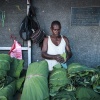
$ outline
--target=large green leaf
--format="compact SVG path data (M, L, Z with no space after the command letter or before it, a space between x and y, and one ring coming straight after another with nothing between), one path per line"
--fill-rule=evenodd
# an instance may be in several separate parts
M78 87L76 93L76 98L78 98L78 100L96 100L100 100L100 95L99 95L92 90L91 88L83 87ZM84 99L84 98L85 98L86 99Z
M60 55L64 58L65 62L66 60L66 55L67 57L66 53L64 53Z
M13 95L14 95L16 90L15 87L15 81L13 81L13 82L1 89L3 90L0 90L0 97L1 99L0 100L3 100L4 97L4 100L8 99L6 100L13 100ZM2 98L2 96L3 96L3 97ZM5 98L6 98L6 99L5 99Z
M0 54L0 60L5 60L9 62L12 62L12 58L7 54Z
M93 68L88 67L80 64L78 63L72 63L68 65L68 74L70 74L82 72L87 71L91 72L95 72L95 69Z
M24 60L20 60L15 58L14 57L11 63L10 70L8 71L8 75L12 77L19 78L22 70L23 68L23 66Z
M35 62L29 65L29 67L28 67L25 81L23 90L21 98L21 100L45 100L49 97L48 82L47 77L48 79L48 66L46 61L44 59L43 61L37 62Z
M0 79L5 76L7 75L7 71L5 70L0 70Z
M25 79L25 77L22 77L16 80L16 90L20 90L21 87Z
M8 99L4 96L0 96L0 100L6 100Z
M10 63L6 60L0 60L0 70L10 70Z
M56 95L51 98L50 100L77 100L75 97L75 93L74 92L70 92L63 90L64 91L59 91Z
M26 76L29 76L30 74L35 75L39 75L43 76L48 77L48 72L49 72L48 68L48 64L45 60L41 60L43 61L35 62L31 63L28 67L27 73Z
M69 85L70 83L70 82L68 78L67 79L66 70L64 68L60 68L58 69L54 69L51 73L49 81L49 84L56 85L54 86L58 85L62 85L62 86L68 83Z
M62 68L61 64L59 63L57 64L54 66L53 65L53 69L58 68Z
M57 68L53 69L54 70L50 73L49 82L50 94L51 96L56 95L56 94L59 90L61 88L66 85L71 84L71 83L67 76L66 70L63 68Z

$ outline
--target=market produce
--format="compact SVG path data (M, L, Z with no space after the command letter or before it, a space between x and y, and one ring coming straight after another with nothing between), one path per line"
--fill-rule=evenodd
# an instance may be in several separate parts
M23 60L19 60L15 58L11 58L8 54L0 54L0 100L13 100L13 96L17 90L18 91L22 86L23 81L24 83L24 78L21 80L20 74L23 68ZM20 83L19 81L20 79Z
M94 91L100 94L100 66L97 66L96 69L97 70L95 75L93 76L92 76L91 80L93 85L92 86Z
M0 79L1 79L5 76L7 75L7 71L5 70L0 70Z
M7 54L0 54L0 60L5 60L9 62L12 62L12 58Z
M6 60L0 60L0 70L10 70L10 62L9 62Z
M66 61L66 57L67 57L66 53L64 53L60 55L64 58L65 62Z
M51 97L51 99L49 100L77 100L75 97L75 93L71 91L71 92L65 90L58 92L55 96Z
M6 81L7 71L10 70L10 65L11 59L9 55L5 54L0 54L0 89L2 89L5 85Z
M100 100L100 95L94 92L91 88L85 87L78 87L76 91L76 98L79 100Z
M56 95L58 92L62 87L66 86L66 89L70 88L68 87L71 86L71 81L68 79L66 71L64 68L56 68L54 69L52 70L54 71L51 71L49 79L49 82L50 94L52 96Z
M53 75L52 76L52 77L50 76L49 80L50 95L51 99L49 100L69 100L67 99L72 100L99 100L100 96L100 71L100 67L98 68L91 68L81 64L77 63L72 63L68 65L68 69L64 69L65 71L65 75L60 73L62 68L58 67L60 68L55 67L51 73L50 71L50 75ZM59 80L63 80L64 76L66 81L66 77L68 79L67 82L69 83L65 83L65 81L60 82L62 81ZM68 84L67 85L63 85L61 86L62 83Z
M12 61L10 66L10 70L8 71L8 75L15 78L19 78L20 76L20 74L23 68L24 60L20 60L15 58L12 58Z
M23 77L20 78L16 80L16 90L20 90L21 86L22 86L25 79L24 75Z
M13 82L6 86L0 90L0 100L13 100L13 96L15 92L16 88L15 90L15 81L13 81Z
M38 62L34 62L29 65L27 71L26 77L23 90L21 98L21 100L48 100L49 96L48 83L48 79L47 81L48 75L48 66L46 61L45 60Z

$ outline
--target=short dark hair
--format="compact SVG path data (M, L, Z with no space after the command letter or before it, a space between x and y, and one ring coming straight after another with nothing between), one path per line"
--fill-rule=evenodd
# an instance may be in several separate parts
M61 29L61 23L58 21L56 20L51 23L51 27L52 29L54 25L58 25Z

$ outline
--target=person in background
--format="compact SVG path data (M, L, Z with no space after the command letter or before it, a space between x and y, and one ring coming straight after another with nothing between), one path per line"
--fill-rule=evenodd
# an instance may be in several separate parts
M42 54L41 54L44 59L45 57L45 59L48 63L49 71L52 71L53 70L53 66L54 66L59 63L65 63L72 57L72 53L70 47L69 41L67 37L61 35L60 33L61 29L61 25L59 21L53 21L51 24L51 29L52 35L49 36L44 38L42 49ZM65 53L67 54L66 58L66 62L62 56L61 58L61 54L62 54Z

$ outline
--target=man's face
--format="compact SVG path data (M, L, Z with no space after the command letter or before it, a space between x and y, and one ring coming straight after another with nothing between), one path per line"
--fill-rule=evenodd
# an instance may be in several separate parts
M61 35L60 34L61 29L59 25L53 25L53 28L52 26L51 30L53 34L53 35L57 36Z

